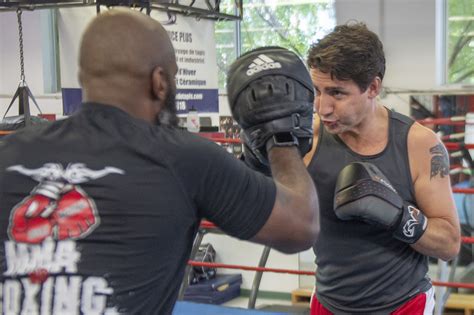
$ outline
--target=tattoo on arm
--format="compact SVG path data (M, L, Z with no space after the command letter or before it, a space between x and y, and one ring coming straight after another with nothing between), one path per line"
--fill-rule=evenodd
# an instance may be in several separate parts
M439 174L441 178L446 177L449 173L449 160L447 152L442 144L437 145L430 148L430 154L432 155L431 160L431 173L430 180L434 177Z

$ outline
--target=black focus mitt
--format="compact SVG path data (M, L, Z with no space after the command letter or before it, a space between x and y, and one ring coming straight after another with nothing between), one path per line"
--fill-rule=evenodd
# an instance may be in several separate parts
M304 63L295 53L280 47L263 47L251 51L243 55L232 64L228 74L227 85L228 98L233 117L243 130L242 139L260 163L268 167L268 161L267 152L275 146L297 146L302 156L311 150L313 135L313 109L314 91L310 75Z

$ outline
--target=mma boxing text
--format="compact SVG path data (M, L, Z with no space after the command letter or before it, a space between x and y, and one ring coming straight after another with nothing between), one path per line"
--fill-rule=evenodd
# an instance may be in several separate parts
M107 309L107 299L113 292L106 279L99 277L84 277L77 274L77 264L80 260L81 253L76 249L76 242L71 240L62 241L45 241L40 244L28 244L5 241L5 252L7 269L3 274L4 278L0 285L0 308L6 314L92 314L111 314L118 313L113 309ZM44 273L43 278L33 276L39 271Z
M4 314L36 314L40 315L55 314L114 314L118 314L116 310L106 308L107 295L111 293L112 289L108 287L106 280L98 277L91 277L83 278L80 276L51 276L43 283L34 283L28 278L6 280L0 284L0 306Z

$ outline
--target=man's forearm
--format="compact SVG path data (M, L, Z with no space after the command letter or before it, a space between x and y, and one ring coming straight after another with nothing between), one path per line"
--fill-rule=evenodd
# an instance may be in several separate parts
M319 221L319 210L315 213L314 209L319 209L319 202L314 183L305 166L297 148L293 147L276 147L269 151L269 160L274 181L284 187L285 193L278 193L281 202L291 208L302 220Z
M428 225L426 230L422 237L414 244L411 245L413 249L425 255L441 259L447 261L453 259L458 254L460 246L460 236L457 232L457 229L447 220L439 218L430 218L428 221Z
M312 179L311 179L296 147L275 147L268 153L272 174L274 180L287 187L293 191L305 195L309 198L317 198L316 193Z
M277 186L277 202L281 207L287 213L288 217L285 223L289 226L293 226L306 227L291 230L291 234L286 236L287 240L294 239L306 240L311 239L315 239L319 233L319 202L313 180L308 173L297 148L293 147L276 147L269 151L269 159L272 172L272 176ZM288 245L294 246L289 243Z

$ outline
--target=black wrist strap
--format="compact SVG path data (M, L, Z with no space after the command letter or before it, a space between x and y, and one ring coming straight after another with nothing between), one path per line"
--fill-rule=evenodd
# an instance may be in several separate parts
M403 205L402 217L398 227L394 230L393 235L395 238L405 243L412 244L418 241L424 233L427 227L428 220L425 216L420 210L409 204Z
M266 145L266 149L267 153L274 147L287 147L296 146L296 148L299 144L298 138L295 136L290 132L284 132L282 133L278 133L273 135L267 140Z

